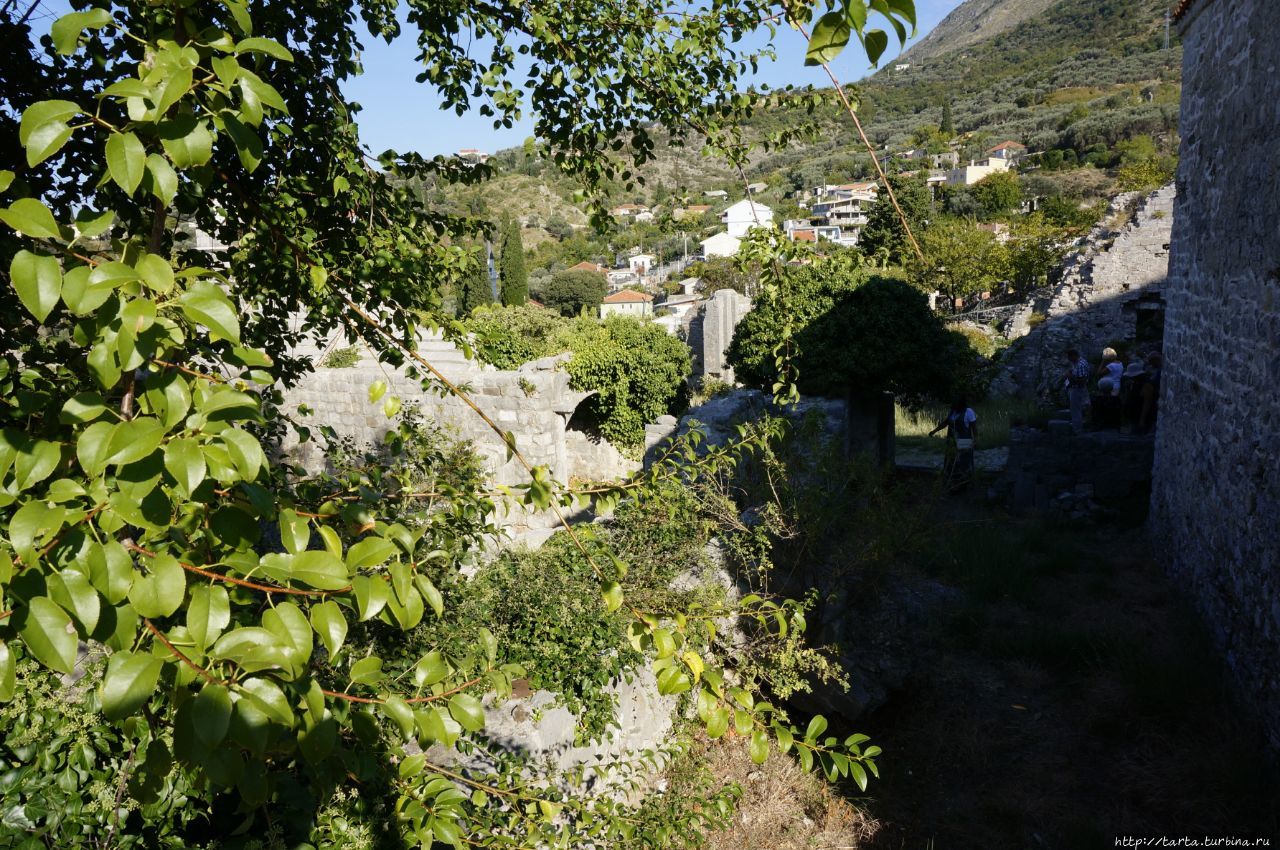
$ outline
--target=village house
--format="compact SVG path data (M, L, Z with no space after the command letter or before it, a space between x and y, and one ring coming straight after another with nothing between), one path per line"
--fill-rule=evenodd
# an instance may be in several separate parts
M628 262L629 268L632 273L642 277L649 274L650 270L657 265L657 258L653 255L640 253L629 257Z
M982 161L971 161L969 165L960 167L948 172L946 185L973 185L994 174L1008 172L1012 165L1012 159L990 158Z
M772 209L758 202L750 200L743 200L732 205L721 214L720 219L725 226L729 235L740 238L746 235L751 228L758 226L766 227L771 224L773 217Z
M601 274L607 274L609 270L600 264L587 261L577 263L573 266L569 267L568 271L582 271L593 272Z
M987 153L989 159L1000 159L1012 162L1016 162L1026 155L1028 147L1010 139L988 150Z
M746 188L750 194L757 194L767 190L768 186L765 182L755 182L749 184Z
M728 192L724 190L708 190L703 193L705 197L721 199L724 199L728 197Z
M477 149L472 149L468 148L457 151L457 156L461 159L470 164L485 164L491 156L487 153Z
M615 292L629 285L638 284L640 280L638 275L632 272L630 268L623 268L619 269L612 269L606 272L607 285L610 292Z
M682 320L691 312L697 309L705 300L703 295L695 293L673 295L668 297L655 307L665 309L671 314Z
M718 257L730 257L736 255L740 247L741 239L726 232L721 232L701 241L702 254L705 259L710 259Z
M653 311L652 304L654 296L630 289L624 289L618 292L606 296L603 300L600 307L600 315L602 319L612 315L628 315L642 318L651 316Z
M611 209L610 213L613 218L628 218L637 216L641 214L650 212L649 208L643 205L627 203L618 205Z

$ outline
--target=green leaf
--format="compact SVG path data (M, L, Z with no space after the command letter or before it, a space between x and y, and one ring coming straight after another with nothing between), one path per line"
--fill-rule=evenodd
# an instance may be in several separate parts
M322 590L341 590L347 587L349 583L348 572L342 560L323 550L308 550L294 556L290 573L291 577L314 588Z
M889 7L900 17L911 24L912 28L912 35L914 35L918 23L914 0L888 0Z
M601 587L601 593L607 609L611 613L618 610L621 606L623 601L623 592L619 583L612 581L604 583Z
M876 65L888 46L888 36L883 30L875 29L867 32L863 41L868 57L873 67Z
M349 674L353 683L372 685L380 681L385 677L382 671L383 660L376 656L368 656L360 659L351 665Z
M10 518L7 532L9 540L15 552L25 561L29 563L33 562L38 556L35 550L46 538L56 534L65 521L66 509L59 507L51 507L43 501L32 500L24 503Z
M717 739L723 736L727 732L729 724L729 710L725 707L721 706L714 711L707 722L707 734L712 739Z
M91 583L107 600L113 607L126 598L134 578L133 563L123 545L113 539L91 548L88 555L88 563Z
M437 617L443 616L444 605L442 595L431 580L424 575L419 575L415 577L415 583L426 602L430 606Z
M403 736L407 738L413 735L415 730L415 718L412 710L402 697L392 695L386 698L381 707L384 712L399 728Z
M72 569L48 576L47 583L49 595L57 604L71 615L74 622L78 623L83 634L93 633L98 624L101 611L101 601L99 595L84 575Z
M56 50L61 55L68 56L76 51L81 32L87 28L98 29L112 22L111 14L106 9L92 9L87 11L70 13L58 18L50 28L50 35Z
M8 208L0 209L0 221L3 221L19 233L36 238L48 238L57 239L61 237L59 228L50 210L41 202L32 198L23 198L16 201Z
M146 285L155 292L168 293L173 289L175 280L173 270L169 263L161 257L153 254L144 254L135 264L135 268L138 274Z
M271 721L286 727L293 727L295 719L294 712L283 691L274 681L264 678L249 678L239 683L239 688L255 707L262 711Z
M75 228L79 238L96 238L109 230L115 219L115 214L111 210L99 214L87 209L83 209L76 215Z
M187 629L197 648L204 652L214 643L230 622L230 612L229 597L225 588L217 585L198 585L192 588L187 609L186 621Z
M77 458L83 470L92 478L98 475L106 468L111 438L115 430L115 424L109 421L94 423L84 430L77 439L76 452Z
M61 461L61 445L49 441L37 440L22 448L18 454L14 465L15 481L20 490L26 490L49 477Z
M820 65L830 62L844 50L848 43L851 34L850 23L847 17L838 12L828 12L818 19L815 24L807 47L805 65L810 66Z
M377 615L385 606L389 597L389 588L385 580L377 576L354 576L351 581L352 588L356 598L358 615L361 621L366 621Z
M6 169L0 169L0 192L7 190L14 180L15 175L13 171Z
M426 654L414 667L414 682L417 687L428 687L445 679L448 674L448 667L439 651L434 650Z
M848 762L848 769L861 791L865 792L867 787L868 780L866 772L862 765L854 761Z
M33 167L57 153L69 139L73 132L65 120L83 112L78 105L69 101L52 100L35 103L24 111L19 133L19 141L25 147L28 166Z
M145 618L165 617L174 613L182 603L186 588L186 580L184 570L173 556L161 553L150 559L147 564L150 574L140 578L135 578L128 597L138 615Z
M145 458L158 448L164 436L165 430L161 422L151 417L140 417L136 419L117 423L114 427L107 450L106 464L125 465Z
M204 481L206 474L206 464L202 447L197 440L189 438L180 438L169 441L164 450L164 467L177 482L183 493L190 495Z
M193 322L205 325L209 330L221 337L239 344L239 323L234 308L224 292L216 285L208 281L198 281L179 298L179 302L186 317Z
M244 39L237 44L234 51L238 55L245 52L257 52L266 54L286 62L293 62L293 57L289 50L277 42L264 38L252 37Z
M856 32L861 35L866 23L868 13L866 5L858 0L849 0L845 5L846 18L850 27Z
M251 482L256 480L261 470L266 464L266 459L259 440L240 428L229 428L219 433L219 438L226 447L229 457L244 481Z
M233 707L229 693L223 685L216 683L207 683L193 701L191 717L196 735L209 748L215 747L223 741L229 728Z
M27 649L39 662L56 671L66 674L73 672L77 653L78 642L69 616L50 599L40 596L31 600L22 616L18 631Z
M213 137L205 124L200 121L189 132L179 138L162 138L162 145L175 166L180 169L186 169L206 164L212 156Z
M154 694L163 663L154 656L123 651L110 656L101 687L101 705L104 715L111 720L121 720L133 714Z
M382 380L376 380L369 386L368 393L368 398L370 403L376 403L381 399L388 389L387 383Z
M156 111L158 115L166 115L170 108L179 101L192 89L193 77L192 69L188 67L176 67L170 66L168 73L164 75L158 86L156 98ZM156 79L154 75L148 75L147 80L154 83Z
M350 546L346 556L346 562L349 568L353 571L383 564L399 553L399 549L390 541L380 537L367 537Z
M808 725L805 735L806 740L813 741L823 734L827 727L827 722L822 715L815 715Z
M310 522L308 518L298 516L296 512L291 509L284 509L279 512L278 519L279 530L282 544L287 551L296 555L307 550L310 537Z
M341 607L335 602L331 600L312 607L310 611L310 622L321 642L326 649L330 657L336 656L341 648L348 630L348 625Z
M288 115L287 106L275 88L247 69L242 69L239 82L240 87L245 98L255 97L262 105L270 107L283 114Z
M132 194L140 183L146 168L146 152L141 142L133 132L126 133L113 133L107 140L105 149L108 172L112 180L129 194Z
M449 704L449 713L463 728L471 732L478 732L485 727L485 715L480 701L474 696L464 693L458 693L451 698Z
M16 688L16 666L14 654L4 641L0 641L0 702L8 702L13 698Z
M749 750L750 757L753 763L758 765L762 764L767 760L769 753L769 740L765 731L761 729L755 729L751 735Z
M177 173L166 159L158 154L152 153L146 157L146 167L152 178L151 191L154 196L167 206L172 204L177 192Z

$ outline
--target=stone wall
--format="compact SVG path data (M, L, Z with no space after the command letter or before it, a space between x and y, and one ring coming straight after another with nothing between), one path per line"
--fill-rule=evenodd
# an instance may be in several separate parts
M1168 255L1174 212L1175 187L1167 186L1146 197L1131 193L1116 197L1104 219L1067 260L1055 288L1036 295L1009 322L1005 334L1018 340L1006 355L991 391L998 395L1050 398L1058 388L1066 348L1076 347L1095 365L1101 361L1101 350L1114 342L1135 340L1141 313L1163 310L1162 289L1168 273ZM1030 325L1033 314L1046 317L1038 326Z
M1098 509L1100 503L1145 495L1151 486L1154 442L1153 437L1123 434L1116 431L1101 431L1073 434L1069 422L1055 420L1047 431L1022 427L1012 429L1005 473L996 486L997 493L1016 514L1035 513L1057 515L1070 519L1083 519Z
M699 338L701 345L700 357L701 373L704 377L735 383L733 368L725 363L725 353L732 340L736 326L753 307L750 299L733 290L723 289L715 292L704 306Z
M505 372L469 359L452 344L428 334L419 340L419 352L450 381L466 388L478 407L502 429L514 434L517 447L532 465L546 465L561 483L573 477L597 480L623 473L627 463L612 446L590 446L587 436L569 430L568 423L577 407L589 394L569 389L569 375L559 367L568 355L545 358ZM325 424L360 443L379 443L392 424L382 411L382 401L369 402L368 388L378 379L388 383L387 396L398 395L405 407L416 405L427 420L441 426L450 436L471 442L497 484L510 485L528 481L528 475L516 459L508 459L506 443L458 397L441 391L425 392L420 381L375 359L366 352L353 367L335 368L318 367L284 395L284 408L290 411L303 404L313 412L302 420L314 430ZM280 450L311 471L324 467L323 448L314 441L300 445L291 433ZM501 521L517 537L554 526L554 518L515 510ZM319 358L320 350L307 353Z
M1280 165L1280 20L1274 0L1203 1L1192 5L1180 23L1184 52L1181 122L1182 145L1167 300L1160 422L1157 436L1151 522L1153 539L1162 544L1172 575L1196 600L1230 669L1263 718L1273 745L1280 749Z

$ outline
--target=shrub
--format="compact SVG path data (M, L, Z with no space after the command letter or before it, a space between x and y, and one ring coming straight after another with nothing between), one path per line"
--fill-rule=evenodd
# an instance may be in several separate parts
M593 310L599 306L606 294L606 281L604 275L597 272L582 270L566 270L555 274L541 292L541 299L548 309L554 310L565 316L576 316L584 310Z
M476 309L466 326L473 332L476 351L480 359L500 369L514 369L524 363L562 351L559 338L569 325L568 321L552 311L528 305L507 307L487 306Z
M346 347L333 349L323 358L320 365L327 368L349 368L355 366L360 360L360 347L356 345Z

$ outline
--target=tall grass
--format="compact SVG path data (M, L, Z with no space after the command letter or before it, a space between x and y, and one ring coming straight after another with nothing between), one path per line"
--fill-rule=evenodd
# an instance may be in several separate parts
M1042 410L1035 401L1005 398L995 398L971 404L978 418L979 448L991 448L1009 445L1010 420L1014 418L1028 419ZM926 436L950 413L948 404L927 405L919 411L911 411L899 405L896 409L896 433L899 444L922 448L932 446L940 452L944 449L943 438L945 432L931 439Z

